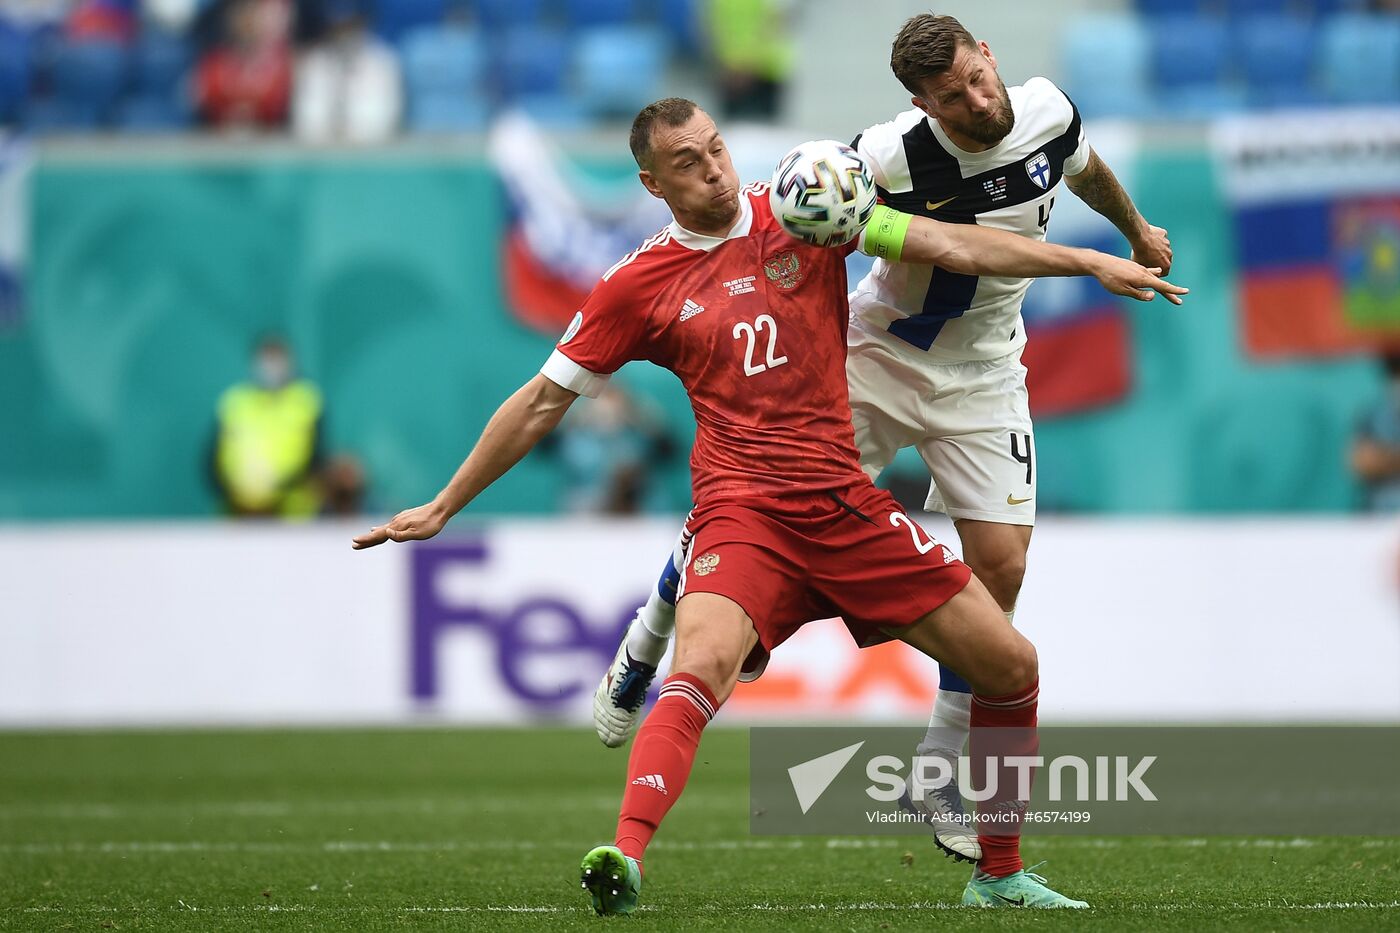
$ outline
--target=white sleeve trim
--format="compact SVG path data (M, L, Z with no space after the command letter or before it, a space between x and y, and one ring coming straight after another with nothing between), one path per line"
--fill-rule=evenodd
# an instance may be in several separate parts
M539 372L544 376L565 389L590 398L597 398L609 380L610 375L594 373L582 367L556 348Z

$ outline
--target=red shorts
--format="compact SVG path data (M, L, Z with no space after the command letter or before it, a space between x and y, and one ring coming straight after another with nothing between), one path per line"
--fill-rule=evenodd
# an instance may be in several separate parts
M889 493L865 482L836 493L823 493L750 505L724 504L697 507L685 524L689 534L677 597L700 591L722 595L736 602L752 620L764 648L771 651L809 621L841 616L858 646L865 647L889 640L882 628L909 626L959 593L972 577L969 568L912 522Z

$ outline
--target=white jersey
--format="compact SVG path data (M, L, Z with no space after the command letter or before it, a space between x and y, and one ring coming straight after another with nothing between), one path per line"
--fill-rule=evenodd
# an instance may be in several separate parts
M1016 119L1011 133L993 148L975 154L958 149L938 124L916 108L901 114L892 121L868 128L854 144L871 166L883 202L900 211L952 223L973 223L1043 240L1061 177L1080 173L1087 167L1090 151L1077 109L1050 80L1038 77L1007 90ZM853 324L871 331L885 331L941 363L997 359L1019 350L1026 342L1019 309L1031 279L972 276L926 265L876 261L872 271L858 284L850 297Z

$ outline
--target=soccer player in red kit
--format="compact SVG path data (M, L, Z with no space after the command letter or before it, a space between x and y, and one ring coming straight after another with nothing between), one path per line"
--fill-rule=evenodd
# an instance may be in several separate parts
M742 187L712 119L691 102L671 97L644 108L632 126L631 145L645 187L668 204L676 221L606 272L539 373L502 405L453 479L435 499L355 538L355 548L430 537L553 428L578 395L596 395L611 374L629 360L649 360L678 374L692 402L698 428L692 455L693 509L678 603L673 668L634 743L614 845L596 847L583 858L583 881L599 914L630 913L638 901L645 848L688 779L703 729L727 698L749 653L771 651L807 621L840 615L861 646L896 637L961 672L973 687L974 761L979 727L1018 726L1027 739L1002 755L1033 755L1038 676L1035 649L1013 627L963 563L927 535L861 470L853 436L845 374L847 306L844 249L818 249L787 236L770 213L766 183ZM975 274L1028 276L1093 274L1114 293L1182 292L1128 260L1056 246L972 225L949 225L886 210L881 236L870 226L859 240L868 251L902 251L903 259ZM1080 906L1022 870L1018 836L1001 825L1000 835L983 835L979 878L991 895L1029 906ZM997 783L1014 789L1014 768Z

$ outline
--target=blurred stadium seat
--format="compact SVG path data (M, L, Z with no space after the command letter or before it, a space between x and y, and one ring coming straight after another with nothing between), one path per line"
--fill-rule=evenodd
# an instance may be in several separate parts
M563 92L526 94L519 96L512 101L512 106L521 110L542 126L554 129L577 129L589 126L592 114L575 95Z
M114 118L116 106L128 81L130 60L127 48L114 42L98 41L62 41L55 47L52 63L52 76L54 95L51 116L55 121L52 128L95 128L106 124Z
M1330 99L1338 103L1353 104L1393 102L1400 98L1400 20L1393 16L1362 14L1340 14L1325 21L1322 27L1319 66L1322 84Z
M1206 0L1138 0L1135 6L1138 11L1146 16L1185 15L1206 12L1214 7Z
M581 29L600 26L613 26L628 23L636 18L636 0L565 0L565 8L568 24L571 29Z
M30 44L25 33L0 21L0 124L16 122L30 91Z
M495 53L495 75L502 97L508 100L528 95L555 94L563 92L570 58L571 44L566 33L556 28L535 26L518 26L506 31L493 45Z
M490 120L491 104L485 90L487 56L483 38L476 30L455 26L421 26L408 33L401 44L404 80L407 97L407 124L411 129L426 132L469 131L481 129Z
M132 50L130 96L119 104L116 116L117 127L136 131L173 130L189 126L193 119L193 110L186 93L185 80L194 60L192 47L184 38L153 28L143 34Z
M700 43L698 13L695 0L659 0L658 5L659 18L679 50L688 52L699 50Z
M1299 16L1252 16L1241 20L1237 27L1238 40L1236 44L1241 68L1247 84L1250 104L1261 107L1300 106L1316 102L1318 96L1313 82L1316 47L1316 31L1312 22Z
M1141 116L1152 111L1152 101L1148 91L1148 75L1151 58L1150 36L1141 18L1131 14L1099 14L1070 20L1063 35L1061 51L1065 87L1085 117L1112 116Z
M1250 0L1225 0L1224 9L1227 15L1233 18L1238 18L1259 15L1279 15L1296 10L1301 6L1305 11L1311 4L1306 0Z
M446 0L388 0L375 5L374 30L390 42L397 42L407 33L417 28L442 23L446 10Z
M630 117L650 101L660 96L667 56L667 38L659 28L642 26L597 27L587 31L577 39L575 66L578 93L592 113L600 116Z
M1153 43L1153 66L1163 112L1174 117L1204 117L1239 107L1242 96L1238 88L1232 85L1230 71L1230 39L1226 21L1219 17L1199 14L1178 14L1158 17L1148 21Z
M538 24L543 17L545 4L543 0L476 0L475 7L480 24L487 29L496 31Z

